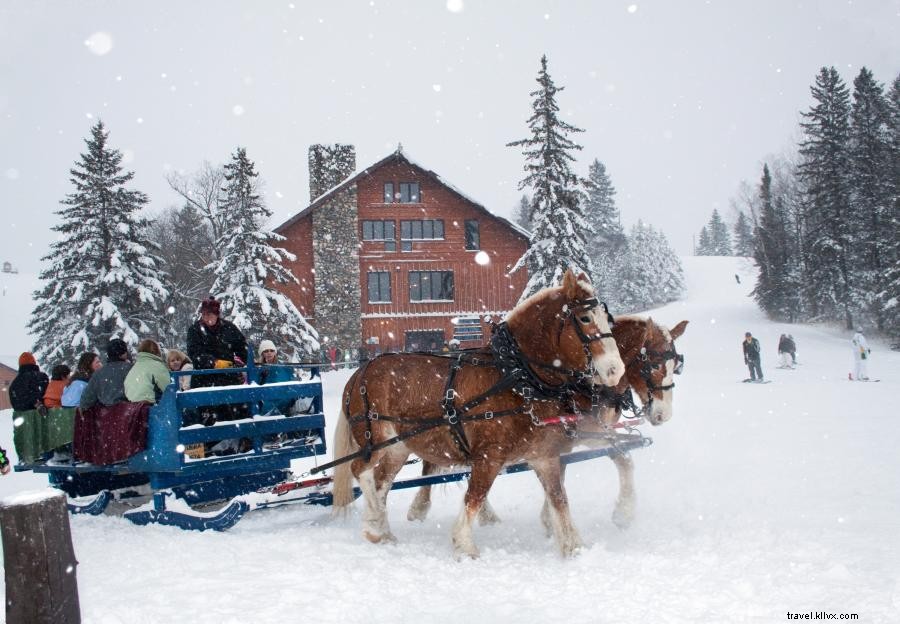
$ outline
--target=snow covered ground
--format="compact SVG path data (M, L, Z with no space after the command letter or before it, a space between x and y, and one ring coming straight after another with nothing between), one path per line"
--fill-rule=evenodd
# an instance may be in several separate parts
M819 327L782 325L766 321L747 295L752 287L752 268L743 260L728 258L684 258L689 291L686 299L651 313L669 326L685 318L692 321L678 347L686 358L685 374L676 379L675 415L669 423L647 431L655 445L634 453L639 504L636 523L622 532L609 521L618 485L612 463L603 459L571 466L567 480L574 518L587 547L576 559L562 560L538 521L542 492L532 473L501 477L490 497L504 522L474 531L483 556L478 561L453 561L448 531L458 512L462 491L456 484L436 489L431 515L425 523L408 523L404 517L413 492L394 492L389 498L390 520L399 545L373 546L359 536L359 517L332 522L327 509L295 506L250 514L228 533L191 533L165 527L138 527L115 517L72 517L83 621L100 623L361 622L422 623L479 622L781 622L789 612L857 613L861 622L900 622L900 420L889 408L900 389L900 355L874 343L869 374L881 383L848 383L851 358L848 333ZM746 384L740 342L748 329L760 339L768 385ZM784 331L795 335L801 364L796 370L775 370L777 337ZM0 478L0 495L41 487L44 479L28 473ZM346 371L325 375L326 407L332 427ZM9 412L5 412L0 443L11 448Z

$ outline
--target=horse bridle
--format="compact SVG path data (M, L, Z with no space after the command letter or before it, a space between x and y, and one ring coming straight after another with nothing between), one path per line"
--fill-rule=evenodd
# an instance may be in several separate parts
M580 375L583 377L588 376L592 366L593 355L590 350L590 343L608 338L614 339L613 333L609 332L595 333L589 336L581 326L579 320L575 318L579 313L588 312L599 306L602 306L607 318L608 323L611 329L615 321L605 302L600 302L595 296L587 299L574 300L566 305L560 317L560 326L557 339L558 345L566 323L571 320L577 336L582 344L586 359L585 372ZM559 370L559 367L536 363L540 366L552 370Z
M671 347L665 351L661 352L654 351L647 348L646 343L643 345L637 358L642 362L640 373L648 388L648 394L652 402L652 391L664 391L673 389L675 385L674 381L670 384L662 386L655 385L652 380L652 371L657 368L664 365L667 360L674 360L673 375L681 375L684 365L684 356L677 353L673 340Z

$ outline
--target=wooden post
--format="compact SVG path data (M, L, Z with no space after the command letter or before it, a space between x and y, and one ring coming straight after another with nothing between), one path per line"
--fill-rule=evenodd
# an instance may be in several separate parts
M0 530L3 546L6 589L6 620L8 624L35 623L77 624L81 622L76 577L76 561L72 542L65 494L57 490L48 490L19 494L0 501Z

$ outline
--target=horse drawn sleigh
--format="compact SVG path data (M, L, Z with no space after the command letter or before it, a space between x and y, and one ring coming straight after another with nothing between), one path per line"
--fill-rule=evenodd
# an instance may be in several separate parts
M308 371L309 379L258 386L261 368L248 356L244 385L179 390L177 372L156 406L149 407L146 447L125 461L103 466L74 462L21 464L15 469L49 473L51 483L77 497L69 501L72 513L101 513L109 507L125 508L123 515L137 524L162 523L189 529L229 529L248 511L294 503L332 505L341 510L363 495L363 535L372 542L394 541L385 512L388 491L421 486L407 517L422 520L427 512L431 484L468 480L463 509L453 529L453 544L458 555L478 556L470 531L475 517L490 517L486 496L497 475L534 469L546 493L544 523L553 531L564 555L573 552L581 543L570 517L563 482L565 464L609 455L619 471L621 489L613 519L622 526L630 521L634 499L631 451L651 443L632 427L644 418L655 426L671 418L673 377L684 363L673 343L685 330L686 320L669 330L648 319L624 317L614 321L587 282L568 271L560 287L546 289L522 303L494 328L490 346L448 354L418 353L385 354L362 364L345 386L335 438L334 460L294 479L289 466L293 459L324 456L326 449L322 386L316 365L290 364ZM247 417L210 426L182 427L184 411L224 405L246 405ZM241 451L229 456L190 457L185 451L195 445L229 439L243 440ZM305 398L310 407L303 414L258 414L263 402L287 404ZM422 477L395 479L412 453L425 460ZM313 476L333 467L333 476ZM639 396L641 408L633 402L632 390Z

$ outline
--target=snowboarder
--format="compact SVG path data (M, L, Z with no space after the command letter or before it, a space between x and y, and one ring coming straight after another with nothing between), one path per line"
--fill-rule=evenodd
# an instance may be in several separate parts
M868 381L869 379L867 372L867 364L871 351L863 334L861 328L857 328L856 332L852 338L851 343L853 350L855 365L855 375L851 378L860 381Z
M794 343L790 336L783 333L780 337L778 347L778 353L780 360L780 368L794 368L795 361L795 348Z
M738 274L735 274L734 276L737 284L741 284L740 278Z
M751 332L746 332L742 347L743 345L744 360L750 371L750 381L763 381L763 376L760 361L761 356L760 345L758 340L752 336Z

